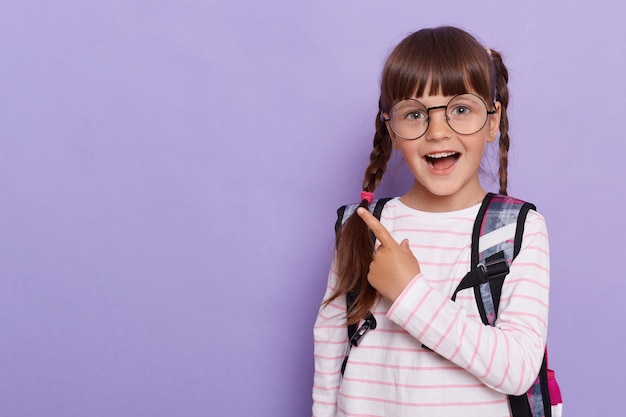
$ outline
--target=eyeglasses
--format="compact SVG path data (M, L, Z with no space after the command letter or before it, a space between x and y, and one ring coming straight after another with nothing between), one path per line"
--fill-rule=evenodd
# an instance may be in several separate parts
M454 96L445 106L427 107L418 100L410 98L401 100L395 103L389 112L389 117L385 118L381 113L381 121L388 122L394 133L402 139L413 140L420 138L425 134L429 126L430 114L431 110L445 109L446 122L454 132L464 135L469 135L479 132L485 125L489 115L495 114L496 110L489 111L486 104L482 98L472 93L465 93Z

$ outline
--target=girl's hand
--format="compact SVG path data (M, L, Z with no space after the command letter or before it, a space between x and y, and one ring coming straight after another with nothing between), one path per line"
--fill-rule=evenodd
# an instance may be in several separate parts
M408 284L420 271L419 263L411 251L407 238L398 244L385 227L367 210L363 208L358 208L357 213L367 225L374 234L381 244L375 254L369 270L368 280L373 287L382 295L393 302L400 294Z

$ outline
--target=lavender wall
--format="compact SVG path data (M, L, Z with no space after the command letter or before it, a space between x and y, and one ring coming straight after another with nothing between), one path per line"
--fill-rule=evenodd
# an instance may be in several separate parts
M626 371L620 344L625 330L623 299L626 288L621 259L624 246L624 113L626 51L622 18L626 10L619 0L586 2L348 1L231 1L42 0L3 2L0 17L0 416L13 417L302 416L310 414L312 374L312 326L323 292L332 249L334 209L357 198L371 139L380 66L390 48L410 30L441 24L460 24L506 55L511 74L513 142L509 193L536 202L550 226L553 279L550 342L551 361L564 391L567 417L620 415L622 378ZM380 194L400 194L409 182L400 166L391 169Z

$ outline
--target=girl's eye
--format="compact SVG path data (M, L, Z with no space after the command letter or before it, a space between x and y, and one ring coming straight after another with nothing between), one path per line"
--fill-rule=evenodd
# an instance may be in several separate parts
M460 116L464 116L468 115L472 112L471 111L470 107L463 105L457 105L452 109L451 114L453 115Z
M407 113L406 118L408 120L412 120L410 121L417 120L422 120L426 118L426 113L422 111L416 110L415 111L411 111Z

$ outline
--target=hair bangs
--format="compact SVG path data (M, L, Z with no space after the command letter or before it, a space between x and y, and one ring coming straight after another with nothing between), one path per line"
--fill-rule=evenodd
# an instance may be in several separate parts
M404 39L391 53L383 71L381 83L381 108L387 112L395 102L404 98L440 94L446 96L451 96L467 92L475 92L489 102L495 101L495 76L489 53L469 34L456 28L442 27L418 31Z

